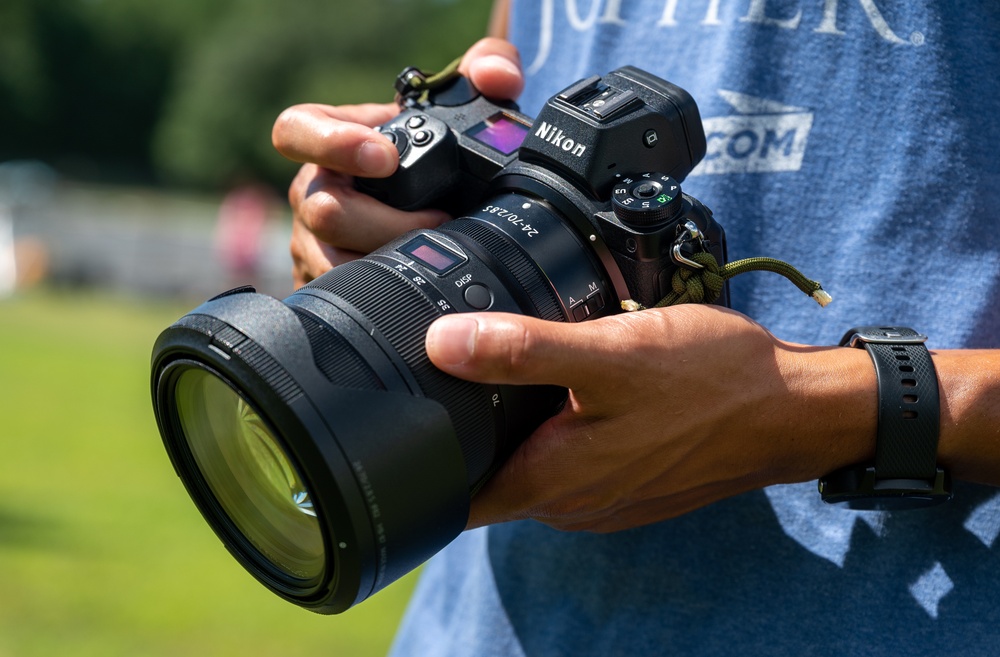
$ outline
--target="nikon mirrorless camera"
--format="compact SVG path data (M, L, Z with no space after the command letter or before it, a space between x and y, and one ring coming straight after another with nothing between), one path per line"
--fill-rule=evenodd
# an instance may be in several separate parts
M599 268L608 274L603 290L590 288L592 281L551 279L556 305L545 318L558 320L568 310L572 321L584 320L614 301L630 299L651 307L670 291L670 279L678 266L691 266L682 255L693 250L709 250L720 264L725 262L724 232L705 205L681 192L680 183L705 154L706 142L697 105L686 91L635 67L623 67L602 78L597 76L580 81L552 97L535 120L519 112L513 103L498 103L479 94L465 78L456 78L450 85L421 100L401 94L402 113L378 129L395 144L401 160L397 172L387 179L358 179L357 188L399 209L441 208L456 217L488 223L518 244L531 260L557 275L585 275L580 267L544 267L553 260L598 258ZM400 75L397 90L419 72L409 68ZM673 245L680 237L683 245L675 258ZM456 230L451 223L442 230Z
M419 98L410 92L416 71L401 76L402 112L379 129L398 147L401 165L390 178L357 180L357 188L400 208L441 207L456 217L435 229L413 231L358 260L338 266L281 301L244 287L224 293L193 310L163 332L154 347L151 378L155 415L170 459L197 506L234 557L270 590L302 607L327 614L346 610L415 568L456 537L466 525L471 497L517 446L565 401L565 390L553 387L478 384L449 376L432 366L423 348L426 331L433 320L456 311L502 311L573 323L618 312L623 299L653 306L669 289L673 273L695 265L688 256L702 249L725 261L724 233L705 206L681 192L680 183L705 154L706 142L697 106L686 91L637 68L623 67L604 76L582 79L550 98L536 119L521 114L514 105L485 99L461 76Z

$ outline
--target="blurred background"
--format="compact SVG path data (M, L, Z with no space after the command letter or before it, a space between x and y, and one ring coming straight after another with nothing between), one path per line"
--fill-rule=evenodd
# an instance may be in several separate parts
M269 141L272 121L285 106L301 102L344 103L391 100L393 78L406 64L437 71L486 32L489 0L211 0L4 0L0 5L0 549L0 657L119 655L384 655L415 579L405 579L343 616L319 617L278 599L253 580L222 548L174 476L155 429L149 399L149 355L157 333L207 297L246 281L279 298L291 292L288 238L291 223L284 192L296 168L274 152Z

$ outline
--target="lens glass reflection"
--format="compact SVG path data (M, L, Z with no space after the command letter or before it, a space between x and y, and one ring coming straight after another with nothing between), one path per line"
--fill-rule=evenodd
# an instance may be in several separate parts
M300 579L311 579L321 575L324 567L324 546L322 532L312 504L312 498L296 468L255 409L221 378L206 370L192 367L183 371L176 379L175 392L176 408L185 439L204 479L224 511L244 536L276 567L285 575Z

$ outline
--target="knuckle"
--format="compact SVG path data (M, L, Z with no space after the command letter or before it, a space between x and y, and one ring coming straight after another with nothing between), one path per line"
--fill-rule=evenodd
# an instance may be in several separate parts
M296 274L300 273L300 269L304 264L306 257L306 253L300 239L293 237L288 249L294 265L294 271Z
M297 262L293 265L292 272L293 284L295 289L299 288L313 280L313 277L309 275L304 263Z
M503 370L503 374L509 376L519 373L530 366L535 342L534 334L525 326L519 322L512 325L508 335L504 336L498 336L501 340L500 348L505 357L501 359L500 365Z
M299 207L306 197L310 183L314 176L314 172L315 166L307 164L299 168L288 189L288 201L293 210Z
M323 241L335 245L341 240L345 214L343 204L338 197L328 193L313 194L306 198L300 206L298 215L304 227L315 235L322 237Z

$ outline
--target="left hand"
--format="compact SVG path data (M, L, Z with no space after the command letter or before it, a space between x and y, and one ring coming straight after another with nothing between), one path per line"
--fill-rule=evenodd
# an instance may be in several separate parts
M744 315L718 307L692 304L612 316L581 323L548 322L524 316L493 313L450 315L433 323L426 338L427 353L437 367L460 378L492 383L561 385L571 391L564 411L539 426L473 500L469 527L531 517L563 530L617 531L673 517L730 496L775 483L807 480L873 456L877 395L871 364L864 350L809 347L782 342Z
M354 175L381 178L391 175L399 165L396 147L372 128L388 121L400 111L397 104L367 104L334 106L304 104L291 107L279 114L272 131L272 141L277 150L291 160L304 163L288 190L293 222L290 247L293 263L293 277L296 288L323 274L334 266L356 259L410 230L436 227L451 217L432 209L406 213L355 190ZM521 91L524 81L518 52L508 41L486 37L473 45L463 58L459 71L487 96L498 99L514 99Z

